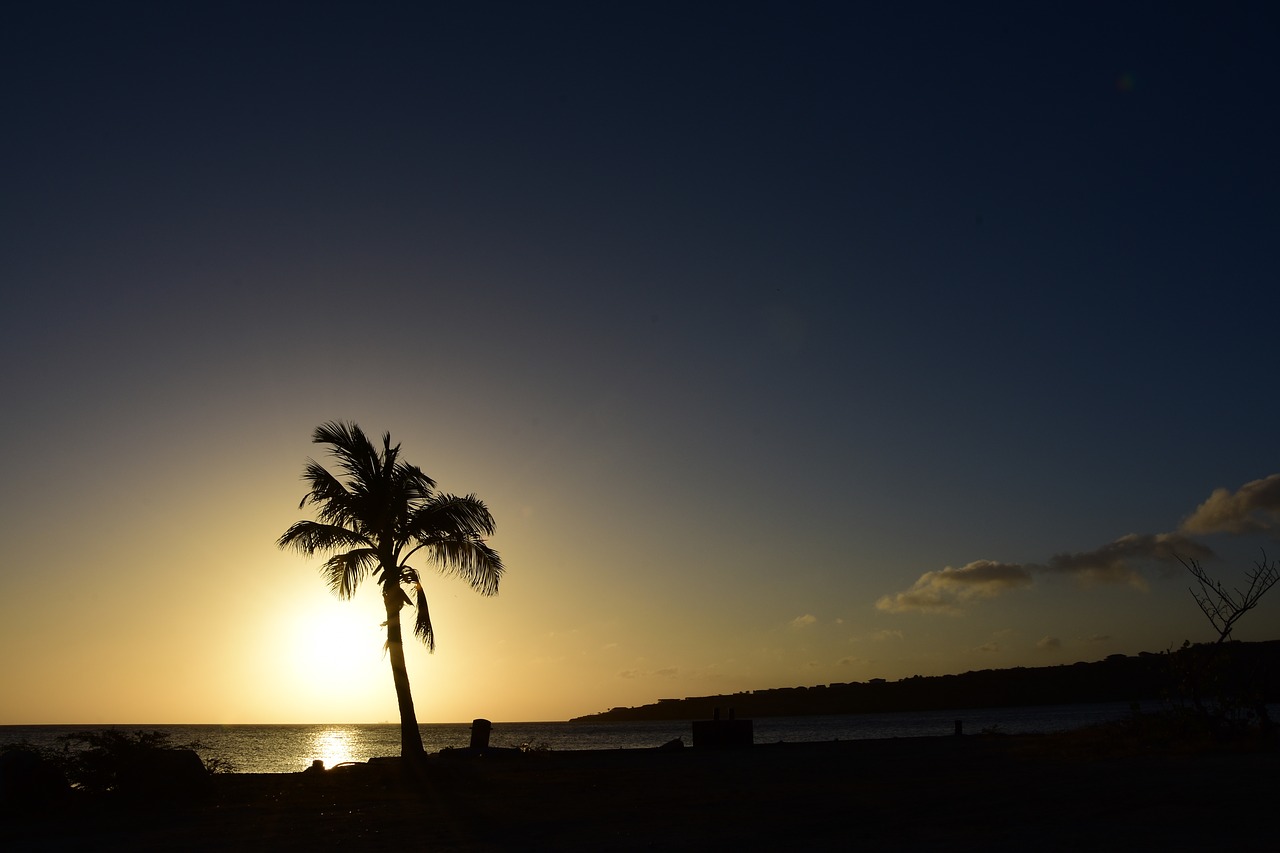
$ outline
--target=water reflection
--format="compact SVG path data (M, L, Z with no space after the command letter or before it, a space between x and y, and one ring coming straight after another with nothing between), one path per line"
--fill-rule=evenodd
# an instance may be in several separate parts
M310 757L323 761L325 768L331 768L340 763L355 760L354 751L354 734L350 729L339 727L331 727L318 730L312 734Z

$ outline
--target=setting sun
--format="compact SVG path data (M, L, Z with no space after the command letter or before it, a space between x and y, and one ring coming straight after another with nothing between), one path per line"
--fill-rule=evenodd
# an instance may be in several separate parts
M360 595L346 602L329 594L318 581L313 589L303 589L291 597L290 611L283 615L262 651L265 657L258 677L269 682L270 689L286 693L300 706L306 708L305 715L288 721L343 722L352 720L374 722L387 719L395 709L385 651L385 629L380 626L376 594Z

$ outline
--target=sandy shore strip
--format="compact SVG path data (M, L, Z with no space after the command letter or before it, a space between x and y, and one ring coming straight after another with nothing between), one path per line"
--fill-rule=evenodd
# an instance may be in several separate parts
M838 844L872 850L1021 850L1274 849L1275 780L1280 778L1280 752L1233 749L1104 754L1053 736L968 736L754 746L736 750L607 750L489 755L432 754L421 777L409 779L395 766L358 765L314 774L216 774L210 794L193 802L158 803L111 800L79 803L54 813L4 815L3 847L15 850L284 850L371 849L388 845L430 851L579 851L789 849L799 844Z

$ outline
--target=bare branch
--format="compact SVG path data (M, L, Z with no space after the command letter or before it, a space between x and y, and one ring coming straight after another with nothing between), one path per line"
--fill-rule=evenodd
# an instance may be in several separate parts
M1196 580L1200 590L1188 588L1194 599L1219 636L1217 643L1228 642L1234 626L1244 614L1256 607L1263 595L1280 581L1280 560L1268 563L1265 550L1261 561L1255 562L1255 569L1245 574L1250 583L1245 591L1235 587L1234 595L1220 581L1213 579L1195 558L1184 560L1178 556L1179 561Z

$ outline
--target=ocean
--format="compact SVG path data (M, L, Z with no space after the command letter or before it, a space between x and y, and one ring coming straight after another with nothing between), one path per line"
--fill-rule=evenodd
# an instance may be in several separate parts
M202 759L215 759L237 773L283 773L301 771L319 759L327 768L343 763L399 754L399 724L205 725L133 724L112 726L0 726L0 745L24 741L40 747L63 748L63 734L112 728L124 732L160 730L169 733L174 744L196 743ZM1132 712L1127 702L852 715L755 718L753 725L756 744L953 735L957 720L967 735L990 731L1012 734L1062 731L1120 719ZM609 722L493 722L490 746L548 750L593 750L651 748L681 737L686 745L692 744L690 721ZM468 746L472 723L421 724L423 743L429 752Z

